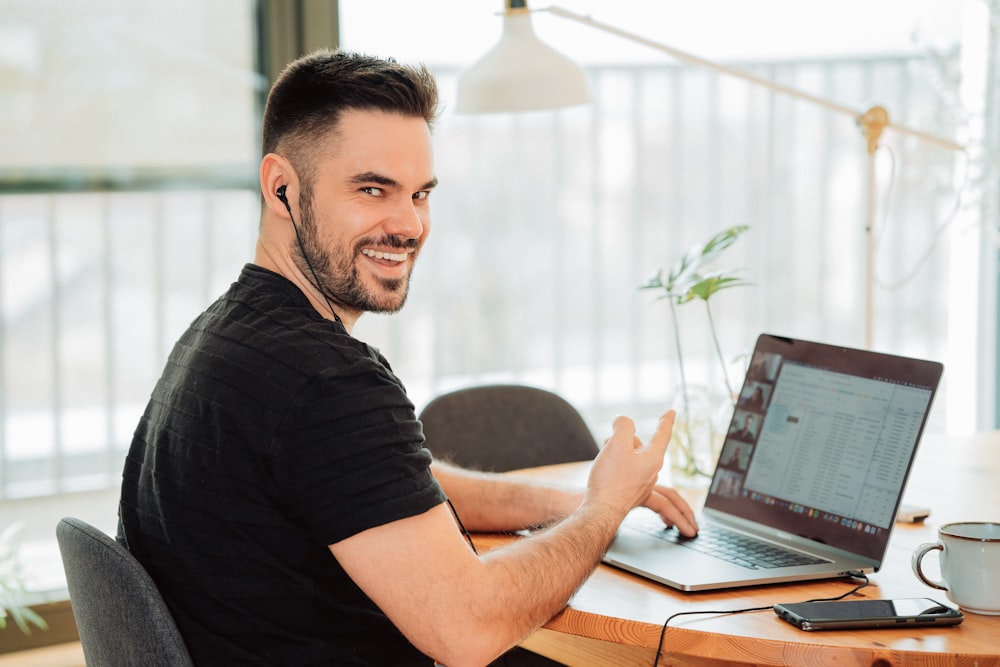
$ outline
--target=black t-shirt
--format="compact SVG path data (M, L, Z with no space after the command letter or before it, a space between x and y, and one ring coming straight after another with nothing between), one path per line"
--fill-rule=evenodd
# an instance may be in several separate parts
M327 545L387 522L423 513L445 500L429 469L430 459L413 406L385 359L375 350L350 336L341 324L322 319L296 287L281 276L249 264L225 295L194 321L175 346L136 431L124 469L120 512L122 536L161 589L197 664L374 665L430 665L340 567Z

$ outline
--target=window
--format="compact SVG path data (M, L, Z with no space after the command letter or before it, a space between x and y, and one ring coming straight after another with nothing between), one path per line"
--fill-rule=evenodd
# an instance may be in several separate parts
M264 80L255 72L254 3L230 0L192 0L155 4L108 0L9 0L0 14L0 279L0 528L24 518L23 557L39 574L29 585L39 590L60 587L61 567L54 546L54 527L58 517L73 513L113 533L119 480L125 448L172 343L195 314L227 285L253 251L257 218L258 107Z

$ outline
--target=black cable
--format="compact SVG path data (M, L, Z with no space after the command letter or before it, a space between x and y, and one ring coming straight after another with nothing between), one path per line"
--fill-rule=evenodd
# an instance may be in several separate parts
M774 605L769 606L724 610L704 610L677 612L671 615L664 621L659 637L657 649L654 658L653 667L657 667L662 653L665 633L670 621L679 616L701 614L731 614L755 612L769 610L773 610ZM805 602L821 602L842 600L869 585L870 581L867 575L859 571L854 570L846 573L850 578L863 580L862 582L850 590L838 596L827 598L814 598ZM457 524L473 552L478 555L472 536L466 528L451 500L446 497L446 501ZM506 654L500 657L506 665Z
M446 501L450 509L453 516L466 540L470 546L474 554L478 556L478 552L476 548L471 535L462 522L450 498L446 497Z
M303 241L286 195L286 186L282 185L278 189L276 193L279 199L284 205L289 215L296 238L299 249L313 277L313 284L316 289L323 298L327 306L337 323L343 325L341 319L333 308L329 298L323 289L309 256L306 252Z
M662 655L665 633L670 621L679 616L701 614L733 614L773 610L773 605L767 606L725 610L708 610L686 611L674 613L665 620L662 626L653 665L658 665ZM854 579L863 579L862 583L843 594L835 597L810 599L805 602L822 602L842 600L870 584L870 580L863 572L851 571L846 574Z

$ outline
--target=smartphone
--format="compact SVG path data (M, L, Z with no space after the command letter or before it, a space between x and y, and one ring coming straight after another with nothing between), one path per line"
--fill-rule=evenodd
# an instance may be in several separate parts
M965 619L960 611L928 598L902 598L882 600L855 600L777 604L774 608L775 613L782 619L804 630L848 629L861 628L911 628L919 626L957 625Z

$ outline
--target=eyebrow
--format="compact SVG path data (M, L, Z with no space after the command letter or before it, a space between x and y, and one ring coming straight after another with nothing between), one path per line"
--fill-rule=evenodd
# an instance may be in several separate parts
M364 172L354 176L351 180L354 184L373 183L384 186L388 188L401 189L401 185L396 180L379 174L374 172ZM438 179L435 177L420 187L418 190L432 189L438 185Z

